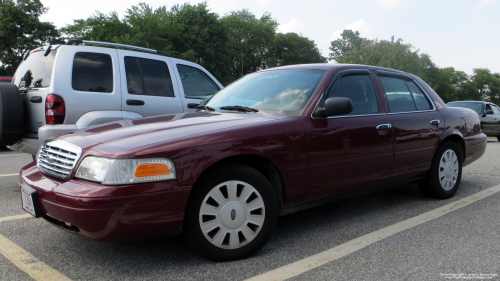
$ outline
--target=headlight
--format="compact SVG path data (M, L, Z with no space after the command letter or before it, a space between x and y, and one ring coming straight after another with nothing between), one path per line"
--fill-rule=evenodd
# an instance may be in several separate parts
M78 168L75 177L92 181L102 182L102 184L113 185L127 184L145 182L151 182L176 179L175 168L171 160L163 158L128 159L110 159L101 157L87 156L82 162Z

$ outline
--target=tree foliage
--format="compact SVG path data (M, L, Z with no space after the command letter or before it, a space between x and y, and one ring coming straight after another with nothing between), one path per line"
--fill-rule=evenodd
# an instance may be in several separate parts
M430 85L441 97L446 102L458 100L488 100L496 103L500 102L500 74L497 73L493 74L487 69L474 69L473 74L469 76L464 71L458 71L451 67L445 68L440 68L436 66L429 55L423 53L419 55L419 50L412 45L404 43L402 39L395 40L393 36L390 41L376 39L372 40L361 37L358 31L344 30L341 35L341 38L331 42L330 48L331 52L329 58L340 63L364 64L395 69L411 73L420 77Z
M30 50L42 45L50 43L58 42L59 32L53 24L46 22L40 22L39 17L48 11L48 8L44 7L40 0L4 0L0 2L0 57L1 63L0 72L4 75L12 75L26 53Z
M174 57L198 63L205 67L225 85L242 76L260 69L297 62L304 63L325 62L313 41L299 35L282 35L275 32L278 24L268 12L259 18L247 10L234 11L221 17L217 14L210 11L206 3L175 5L168 9L165 5L155 9L145 3L141 3L128 9L123 19L119 18L115 11L107 15L97 12L89 18L76 20L73 24L60 29L66 39L81 39L121 43L157 49L169 53ZM298 51L287 52L277 51L280 47L282 51L287 48Z

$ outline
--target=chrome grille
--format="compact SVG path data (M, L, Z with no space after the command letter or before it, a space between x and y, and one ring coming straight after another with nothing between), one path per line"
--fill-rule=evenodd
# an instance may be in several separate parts
M63 179L68 179L72 173L75 166L82 153L82 149L75 145L65 141L56 140L54 141L45 142L42 146L37 157L37 165L40 171L46 174Z

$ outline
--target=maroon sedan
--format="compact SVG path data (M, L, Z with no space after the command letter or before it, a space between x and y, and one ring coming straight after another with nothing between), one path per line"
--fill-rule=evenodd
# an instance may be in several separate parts
M19 178L25 210L69 232L95 240L108 241L122 241L160 237L182 233L196 251L213 260L230 260L246 257L256 252L269 240L279 215L345 195L400 184L418 183L423 195L441 199L452 197L460 185L462 167L482 157L486 146L486 136L481 132L479 116L473 111L465 108L448 108L435 92L420 78L404 72L361 65L308 64L275 68L250 74L228 86L198 107L196 112L109 123L61 135L46 142L41 148L36 161L23 168Z

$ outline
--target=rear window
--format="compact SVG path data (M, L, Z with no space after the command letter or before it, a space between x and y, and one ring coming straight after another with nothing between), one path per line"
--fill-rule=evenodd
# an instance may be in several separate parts
M448 103L447 106L452 107L462 107L474 110L476 113L481 114L482 114L482 105L481 103L465 102L450 102L452 103Z
M113 69L111 56L107 54L87 52L79 52L75 54L73 65L72 82L73 89L78 91L97 92L102 92L109 93L113 92Z
M13 79L13 83L18 86L20 85L21 81L26 81L26 87L39 88L49 87L50 86L52 70L56 54L56 50L51 50L49 54L45 57L45 50L40 50L34 52L29 55L27 59L22 62L17 69Z

